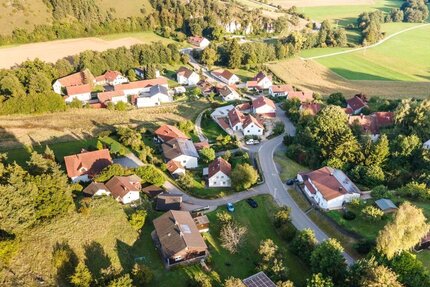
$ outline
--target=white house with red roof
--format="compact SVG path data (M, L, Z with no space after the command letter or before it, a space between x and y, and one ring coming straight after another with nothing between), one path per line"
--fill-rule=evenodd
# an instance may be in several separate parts
M372 141L376 141L380 135L380 129L386 127L392 126L394 123L394 112L376 112L369 115L362 115L364 114L356 115L348 115L348 121L349 125L353 126L355 125L360 127L362 132L363 133L369 136Z
M227 85L217 89L220 96L222 97L223 101L228 101L239 100L241 97L239 93L232 87Z
M359 95L355 95L353 98L346 100L347 104L347 108L351 110L352 112L352 114L359 114L363 109L363 108L367 107L367 100L365 96L360 94Z
M95 78L97 86L98 85L103 85L101 86L108 85L115 86L121 84L127 83L129 82L128 78L124 76L118 71L116 71L108 70L102 75Z
M136 201L140 199L141 184L142 180L138 176L134 175L128 176L116 176L112 177L109 181L105 183L106 188L110 191L110 195L118 201L124 204L129 204Z
M228 119L230 126L233 131L242 131L243 135L248 136L259 136L263 135L264 131L264 127L256 118L251 115L244 115L241 111L235 108L228 112Z
M163 142L166 142L170 140L178 138L185 139L191 139L187 136L175 126L169 125L162 125L154 132L158 139Z
M303 184L303 188L308 197L313 198L321 208L326 210L339 209L343 207L344 203L350 202L352 199L360 197L361 193L357 186L347 177L343 171L326 166L317 170L305 173L300 173L296 176L298 181Z
M95 84L95 79L91 72L87 69L85 69L81 71L58 79L54 82L53 87L54 92L61 95L68 95L64 92L66 92L65 88L68 87L75 86L79 86L87 84L91 84L89 85Z
M231 187L231 177L230 179L231 171L231 164L221 157L219 157L209 164L208 171L208 186L211 187Z
M64 96L65 101L66 103L70 103L74 100L76 99L82 102L86 102L90 100L91 100L92 85L90 84L83 84L85 85L73 86L69 86L65 88L66 90L66 96Z
M183 162L172 160L171 160L166 163L167 170L175 177L183 175L185 175L186 170L182 163Z
M93 177L99 173L106 167L112 164L112 159L108 149L102 149L104 150L91 151L89 152L85 151L78 154L66 156L64 158L66 168L68 177L75 183L80 182L86 182L90 181Z
M144 80L121 84L114 86L114 90L117 91L123 91L124 94L128 96L134 95L138 95L142 93L147 93L149 92L151 87L154 86L158 85L163 86L168 89L168 83L166 78L161 78L160 76L160 78Z
M230 126L233 131L239 131L243 130L243 123L245 119L245 115L240 111L238 109L234 108L228 112L228 118Z
M275 117L276 115L276 107L275 103L271 100L263 96L260 96L252 101L253 113L264 116L269 117Z
M199 47L197 48L203 49L209 46L210 45L210 41L207 38L199 36L193 36L188 38L188 42L194 46Z
M97 94L97 99L98 97L99 102L106 106L109 102L112 102L114 104L116 104L120 102L128 103L128 99L127 95L125 95L123 91L108 91L106 92L101 92Z
M290 85L271 85L273 86L269 87L269 95L273 97L287 97L290 92L294 92L294 88Z
M314 100L312 91L293 91L288 93L287 98L289 100L297 99L302 103L306 103L311 102Z
M273 85L272 78L271 76L267 76L264 72L260 71L252 80L247 82L246 85L247 89L250 90L259 90L259 91L268 89Z
M234 74L227 70L214 70L216 71L212 71L211 73L214 77L218 79L224 83L228 85L234 85L238 83L240 83L240 78Z
M177 82L182 85L196 86L199 81L200 81L200 77L197 73L186 67L181 66L177 72Z

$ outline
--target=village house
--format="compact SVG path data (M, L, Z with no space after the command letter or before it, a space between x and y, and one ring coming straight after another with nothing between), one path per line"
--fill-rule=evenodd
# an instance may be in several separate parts
M109 181L104 184L110 192L111 196L118 201L124 204L129 204L140 199L141 184L142 180L138 176L134 175L128 176L116 176L112 177Z
M291 91L293 92L289 92L287 98L289 100L297 99L302 103L311 102L314 100L313 97L313 92L309 91Z
M398 208L397 207L390 199L382 198L375 201L375 205L382 211L385 213L384 214L396 212Z
M269 95L273 97L287 97L290 92L294 92L294 88L290 85L271 85L273 86L269 87Z
M206 80L201 80L197 83L197 87L199 87L201 91L204 96L207 96L213 92L214 88L212 84Z
M146 92L140 93L135 102L137 108L148 107L158 106L162 103L166 103L174 101L172 97L169 93L168 88L162 85L157 84L157 85L152 86L150 87L148 92Z
M356 95L350 99L346 100L347 106L347 108L351 110L354 115L361 113L361 112L363 109L363 108L367 107L367 99L365 95L359 94L357 95Z
M369 115L348 115L348 121L349 125L353 126L355 125L360 127L362 132L370 137L372 141L376 141L379 137L381 128L392 126L394 123L394 112L376 112Z
M160 194L164 192L164 189L161 187L154 185L150 185L142 188L141 191L149 197L152 198L154 198Z
M191 140L180 138L176 138L165 142L162 144L162 148L164 156L168 161L172 160L181 163L185 168L189 169L198 168L198 160L199 156L197 151Z
M231 171L231 166L229 162L228 162L224 159L220 157L219 157L209 164L208 171L208 187L231 187L231 181L230 177Z
M181 209L183 199L181 194L172 194L167 192L163 192L157 196L155 209L158 211L162 211L179 210Z
M168 83L166 78L157 78L155 79L143 80L122 84L121 84L114 86L114 90L117 91L123 91L123 93L127 96L138 95L142 93L147 93L149 92L151 87L154 86L159 85L168 88Z
M264 126L260 123L251 115L244 115L241 111L235 108L228 112L228 119L230 126L233 131L242 131L243 135L248 136L259 136L263 135L264 131Z
M95 79L91 72L87 69L85 69L81 71L58 79L54 82L53 87L54 92L61 95L66 95L66 87L79 86L87 84L94 85L95 83Z
M127 83L129 82L128 78L124 76L118 71L114 71L108 70L102 75L95 78L96 84L97 85L105 86L106 85L115 86L121 84Z
M210 45L210 41L207 38L198 36L193 36L195 37L190 37L188 38L188 42L192 45L197 47L201 49L203 49L209 46Z
M200 77L197 73L193 71L188 68L181 66L177 72L177 82L182 85L196 86L199 81L200 81Z
M299 109L303 114L308 115L314 116L319 113L319 112L322 108L321 104L317 103L302 103Z
M104 183L100 183L92 182L84 189L83 188L83 193L84 193L91 196L108 196L110 195L110 191L107 188Z
M422 147L424 149L428 149L429 151L430 147L430 139L425 142L424 143Z
M269 89L272 85L272 78L271 76L267 76L264 72L260 71L252 80L247 82L246 85L247 89L250 90L255 90L260 91Z
M78 154L66 156L65 155L64 159L68 177L72 180L73 183L82 182L89 182L93 177L99 173L106 167L112 164L112 159L108 149L101 149L103 150L89 151L91 152L84 151Z
M185 168L182 163L174 160L171 160L166 163L166 167L172 176L177 177L184 175L185 175Z
M343 171L326 166L317 170L305 173L300 173L296 176L298 181L303 184L304 191L308 197L313 199L319 206L321 208L325 210L340 209L346 203L355 198L359 198L361 193L355 184L347 177Z
M238 109L234 108L228 112L228 118L230 126L233 131L239 131L243 130L243 126L242 125L245 119L245 115L240 111Z
M90 101L92 97L91 93L93 88L92 85L88 84L83 84L85 85L74 86L70 86L65 88L66 90L66 95L64 98L66 103L70 103L74 100L78 100L82 102L86 102Z
M220 96L222 97L223 101L228 101L239 100L241 97L237 91L233 88L227 85L217 89Z
M217 78L224 83L228 85L234 85L240 83L240 81L239 77L227 70L218 70L210 72L212 75Z
M268 117L275 117L276 115L276 107L275 103L271 100L263 96L260 96L252 101L253 113L263 116Z
M209 255L208 248L201 235L194 221L189 212L185 211L178 211L172 210L167 212L153 221L155 229L151 234L153 240L162 257L163 262L167 269L177 265L184 265L194 263L206 258Z
M139 79L145 79L145 68L134 68L134 71L136 75ZM157 69L155 69L155 78L159 78L161 75L160 71Z
M105 106L110 102L114 104L116 104L120 102L128 103L128 98L124 93L123 91L108 91L106 92L101 92L97 94L97 99L98 97L99 102Z
M161 142L166 142L170 140L178 138L185 139L189 139L189 137L187 136L175 126L169 125L161 125L154 133Z

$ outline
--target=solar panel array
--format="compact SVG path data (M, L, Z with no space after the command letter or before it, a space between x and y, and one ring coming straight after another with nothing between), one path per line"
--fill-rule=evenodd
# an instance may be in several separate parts
M264 272L260 272L258 273L253 275L243 280L243 283L248 287L276 287L276 286L267 276Z

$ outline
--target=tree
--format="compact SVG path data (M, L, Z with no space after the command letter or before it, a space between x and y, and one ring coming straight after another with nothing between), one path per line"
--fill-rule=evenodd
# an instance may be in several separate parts
M392 197L392 195L391 193L386 186L380 185L375 187L374 187L371 192L371 195L375 200L383 198L388 198L388 199Z
M310 262L311 264L311 268L314 273L321 273L323 276L332 278L334 283L341 283L346 273L346 265L345 260L343 256L343 249L339 242L335 239L331 238L319 244L312 253Z
M147 286L153 279L154 275L151 269L145 265L136 263L133 267L131 274L132 274L133 283L137 286Z
M225 280L224 287L246 287L242 281L242 280L233 277L229 277L229 278Z
M193 188L194 186L194 180L192 176L188 173L188 172L184 174L179 176L176 180L180 187L181 187L186 190L189 190Z
M139 150L141 147L143 142L142 141L142 136L139 132L128 127L118 127L117 130L117 134L118 132L120 142L125 145L130 147L135 150Z
M258 251L259 255L261 256L262 260L268 262L272 260L275 257L279 247L270 239L268 239L261 241L260 244Z
M229 251L231 253L236 253L241 245L242 245L245 238L245 236L247 232L247 228L243 226L238 225L237 223L231 222L222 226L220 233L220 239L223 247Z
M294 283L293 282L288 280L289 281L280 281L276 282L276 287L294 287Z
M384 287L388 286L393 287L402 287L403 285L398 282L397 279L398 276L392 271L388 268L384 266L380 265L377 266L369 269L363 281L362 286L371 287Z
M129 274L126 274L122 276L116 279L115 279L108 284L108 287L134 287L132 279L131 279Z
M430 188L427 188L427 186L425 183L411 182L404 186L397 189L396 192L397 194L413 199L422 200L426 200L430 198Z
M164 174L154 166L152 165L144 165L146 166L141 166L134 170L135 174L141 178L143 182L145 182L158 186L162 186L165 182L166 180Z
M229 67L234 69L240 67L242 59L242 51L238 42L236 38L235 38L229 43L228 66Z
M191 286L200 287L212 287L212 283L210 277L207 275L201 272L200 272L196 274L195 274L193 278L194 279Z
M147 212L144 210L138 210L132 214L129 218L129 222L133 229L139 232L140 232L145 223L145 221L147 216Z
M217 59L218 56L216 50L215 50L210 47L208 47L204 49L202 53L201 58L202 63L208 67L208 69L212 69L211 68Z
M103 143L99 140L98 139L96 146L98 150L100 150L104 149Z
M344 96L341 92L336 92L338 93L334 93L330 94L327 100L327 104L332 105L336 105L342 107L346 107L346 100Z
M186 134L189 134L194 131L195 126L193 122L189 120L185 120L187 121L182 121L178 123L178 126L179 130L180 130Z
M416 254L412 254L411 252L405 251L400 254L396 256L387 264L398 276L398 280L402 283L409 287L430 286L430 273L420 260L417 258Z
M307 283L306 287L334 287L334 285L331 279L330 278L326 278L320 273L316 273L318 274L313 274L311 278L309 279L307 279Z
M105 182L112 178L114 176L122 176L129 175L133 173L132 171L125 168L122 165L113 163L115 164L113 164L108 166L103 169L94 179L94 181L99 182Z
M290 208L286 207L281 207L283 208L278 209L275 214L274 217L275 222L274 222L276 227L281 227L281 226L290 222L290 215L291 211Z
M376 249L383 254L389 259L393 258L397 254L405 250L408 250L415 246L428 232L430 227L427 223L424 215L421 209L416 207L409 202L405 202L398 209L392 222L389 223L378 233Z
M229 161L232 155L231 151L229 150L227 150L227 152L226 150L222 156L223 159L227 161Z
M200 152L199 152L202 157L203 161L206 163L212 162L215 158L216 157L215 152L215 150L209 147L205 147L201 149Z
M223 225L229 223L231 223L233 220L233 218L231 214L225 211L221 211L216 213L217 220Z
M365 218L366 218L371 221L376 221L381 219L384 214L384 212L378 208L377 208L373 206L369 205L367 206L361 210L361 211Z
M80 262L77 266L74 273L71 277L71 282L74 286L79 287L90 287L92 280L92 276L87 266L82 262Z
M258 178L258 172L250 165L246 163L244 164L238 164L233 170L231 174L232 183L235 189L238 191L247 189L257 182Z
M301 231L300 231L296 237L295 237L291 243L291 248L293 253L299 256L308 264L310 263L311 255L318 243L318 242L312 229L305 229Z

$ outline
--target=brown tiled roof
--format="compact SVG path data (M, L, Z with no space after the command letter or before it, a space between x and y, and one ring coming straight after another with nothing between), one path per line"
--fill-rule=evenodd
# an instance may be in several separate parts
M143 188L142 187L142 192L143 192L149 196L152 197L154 197L158 195L163 192L164 192L164 189L155 185L150 185Z
M228 118L224 117L220 118L222 117L216 119L216 120L220 126L224 129L226 129L230 128L228 120Z
M167 79L161 77L159 78L153 79L143 80L117 85L114 87L115 91L126 90L136 89L140 88L144 88L157 85L166 85L167 83Z
M313 92L307 91L292 91L288 93L288 99L292 99L296 98L301 102L309 102L313 100Z
M353 98L349 99L346 101L347 103L352 109L354 111L358 110L366 106L367 106L366 102L362 100L362 98L358 96L354 96Z
M273 92L276 93L282 93L289 92L287 93L294 92L294 90L292 86L290 85L274 85L271 87Z
M343 109L345 113L349 115L353 114L354 111L350 108L346 107L348 108L345 108Z
M185 211L176 211L172 210L167 212L153 221L153 222L157 236L160 242L161 248L164 254L169 257L174 255L186 249L189 253L195 250L199 250L203 251L207 249L207 247L189 212Z
M221 157L219 157L217 158L209 164L208 171L208 177L210 178L216 174L217 172L222 171L225 175L230 176L231 172L231 164Z
M117 77L122 75L119 71L115 71L109 70L108 72L107 70L103 76L107 81L112 81L116 79Z
M234 74L227 70L224 70L220 71L214 71L213 73L224 78L228 80L234 76Z
M234 92L234 88L230 86L225 85L225 86L221 87L223 88L218 88L218 90L219 94L223 97L227 97L229 95Z
M182 199L182 195L180 194L173 194L165 192L164 193L160 193L157 197L156 202L156 210L160 211L179 210L181 209Z
M58 80L63 87L76 86L83 85L91 82L94 78L94 77L88 69L85 69L85 70L63 77L59 79ZM85 78L88 77L88 79Z
M74 86L70 86L66 87L66 92L68 96L69 96L86 93L90 93L92 90L92 85L90 84L83 84L85 85Z
M263 96L261 96L256 99L252 101L252 105L254 109L268 105L274 108L275 110L276 106L275 103L271 100Z
M243 113L235 108L228 112L228 117L232 127L236 126L238 123L242 123L245 119L245 117Z
M188 41L193 44L199 44L206 38L199 36L192 36L188 38Z
M108 149L101 150L93 151L89 152L85 152L78 154L67 156L64 157L67 173L70 178L86 174L93 176L97 174L104 168L112 164L112 159Z
M201 149L210 147L210 143L209 145L208 141L204 141L200 142L194 143L194 145L197 150L201 150Z
M243 122L243 128L245 128L251 124L252 123L253 123L257 126L263 129L264 127L256 118L251 115L247 115L246 117L245 115L245 120Z
M377 124L379 128L393 125L394 123L394 118L395 114L392 112L375 112L373 115L375 116Z
M198 158L199 157L196 149L193 144L191 140L179 138L175 138L162 144L162 148L165 158L171 160L177 158L178 156L185 155Z
M122 91L109 91L107 92L102 92L97 94L97 96L98 100L102 103L105 103L112 100L112 98L117 97L124 96L124 92Z
M87 194L94 195L97 191L102 190L104 190L109 191L105 185L106 184L100 183L92 182L82 191Z
M271 76L267 76L263 71L260 71L253 79L253 81L256 81L257 83L261 81L262 80L267 77L268 78L271 80L272 77Z
M184 76L185 78L189 78L193 73L193 71L187 68L182 66L182 68L181 66L177 72L177 74Z
M168 141L172 139L178 138L189 139L189 137L187 136L181 131L176 127L171 125L162 125L164 126L160 126L154 133L160 138L164 141Z
M251 104L249 103L242 103L244 104L240 104L236 106L236 110L237 108L238 110L244 112L242 111L247 111L251 109Z
M131 176L115 176L112 178L105 184L108 189L113 197L122 199L125 195L131 191L140 191L141 185L141 179L134 175L129 175Z
M370 115L350 115L348 119L349 124L351 125L355 124L360 126L363 132L370 132L373 134L378 134L380 129L381 128L389 126L394 124L394 112L376 112Z
M301 106L303 111L304 111L310 114L311 115L316 115L321 109L321 104L317 103L303 103Z
M181 168L183 169L184 168L182 164L180 162L172 160L168 161L166 165L167 165L167 168L170 173L174 173L177 170Z

